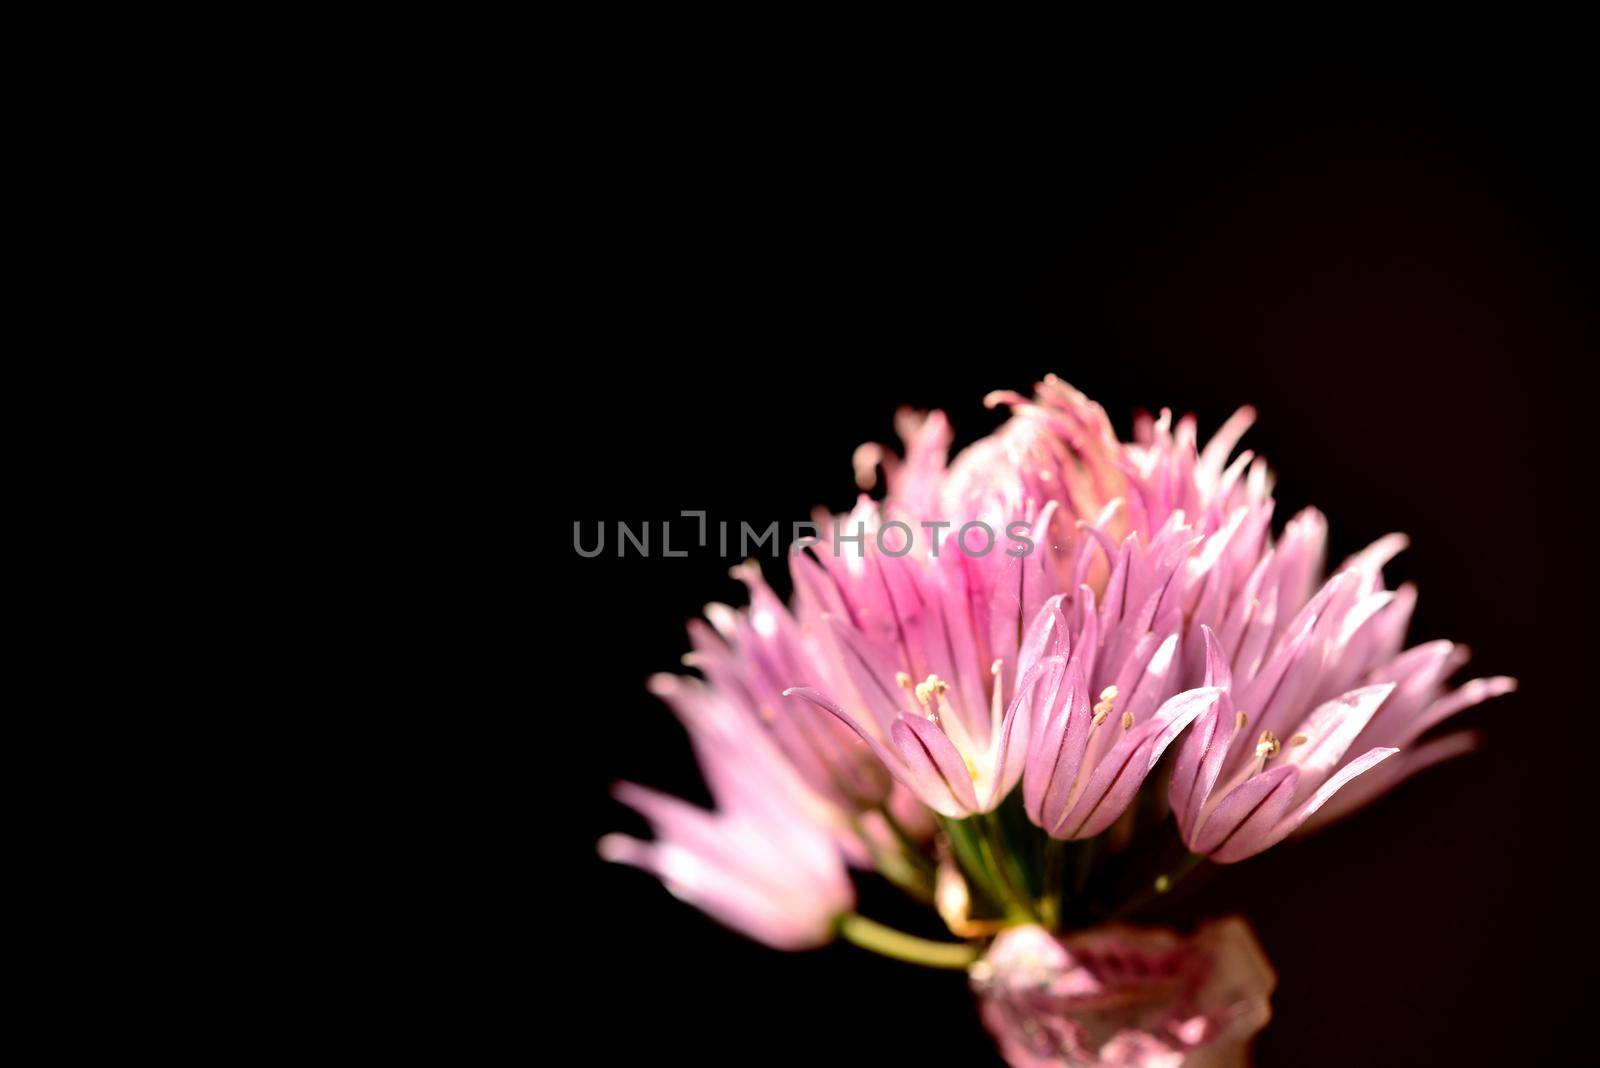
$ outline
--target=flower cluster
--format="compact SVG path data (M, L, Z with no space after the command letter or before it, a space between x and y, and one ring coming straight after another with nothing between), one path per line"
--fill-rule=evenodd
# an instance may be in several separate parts
M1403 648L1416 590L1386 588L1381 568L1406 542L1392 534L1324 575L1327 522L1313 509L1290 518L1275 537L1272 481L1263 459L1235 450L1255 415L1243 408L1202 446L1193 417L1140 417L1131 442L1120 442L1101 407L1052 376L1031 396L991 394L1012 413L997 431L950 459L951 430L942 413L900 413L903 456L876 444L857 450L855 471L864 492L841 528L869 533L845 546L825 538L789 558L794 597L785 605L751 563L734 572L750 588L748 609L714 605L691 628L691 665L704 679L658 677L652 683L688 727L718 808L709 813L630 785L618 794L652 821L655 842L608 836L603 855L652 870L680 895L743 933L784 949L821 944L839 931L871 944L873 926L841 922L854 906L846 865L872 869L935 898L952 931L967 938L1016 922L1102 915L1096 895L1118 889L1077 852L1075 886L1064 886L1062 853L1102 839L1100 856L1132 855L1137 840L1232 864L1357 808L1419 769L1471 746L1470 736L1422 737L1454 713L1515 686L1505 677L1448 685L1466 651L1445 641ZM973 553L959 539L967 522L1010 532L1033 551ZM878 938L876 948L911 956L905 945Z

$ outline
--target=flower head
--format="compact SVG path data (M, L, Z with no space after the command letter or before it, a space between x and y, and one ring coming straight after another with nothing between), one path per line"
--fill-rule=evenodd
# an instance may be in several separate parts
M885 483L882 501L863 496L846 516L819 516L820 538L789 560L796 595L786 606L749 563L733 571L749 587L748 609L712 604L690 628L693 650L685 659L704 679L657 676L650 683L686 723L717 808L709 812L631 784L618 791L655 826L653 843L608 835L601 854L654 871L676 893L737 929L777 947L800 948L869 928L860 917L839 921L854 901L845 863L870 867L938 904L953 932L966 938L1027 917L1056 918L1049 873L1029 869L1045 843L1014 849L1027 826L1010 811L965 826L947 825L935 858L926 855L931 811L955 821L997 810L1018 788L1025 817L1052 839L1088 839L1118 827L1114 850L1149 841L1138 797L1168 749L1177 750L1165 786L1180 837L1192 852L1231 863L1356 808L1417 770L1469 747L1471 735L1423 736L1458 711L1515 687L1502 676L1448 686L1466 651L1443 640L1404 649L1415 589L1386 589L1381 570L1405 539L1385 537L1323 579L1328 524L1313 508L1292 517L1275 538L1272 479L1263 460L1236 449L1255 412L1241 408L1202 446L1194 417L1140 416L1130 442L1119 442L1101 408L1052 375L1031 396L991 394L1012 412L1004 426L950 459L951 429L942 413L898 413L904 456L870 444L855 455L860 487ZM1211 943L1120 932L1062 942L1029 928L1003 932L980 971L986 1018L1014 1064L1192 1064L1238 1047L1233 1022L1265 1006L1265 989L1215 996L1214 978L1250 956L1232 934ZM966 953L889 938L902 955L946 963ZM1115 973L1120 959L1142 979Z

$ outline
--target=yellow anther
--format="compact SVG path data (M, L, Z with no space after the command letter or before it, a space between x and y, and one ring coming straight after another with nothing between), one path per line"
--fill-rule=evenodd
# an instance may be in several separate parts
M1256 757L1263 759L1270 759L1278 753L1280 746L1278 739L1272 731L1264 729L1259 738L1256 747Z
M916 685L913 692L917 701L926 708L931 709L933 699L950 690L947 684L935 674L930 674L923 682Z
M1289 747L1296 747L1305 744L1308 740L1307 736L1303 734L1297 734L1290 739L1288 743Z
M1125 731L1131 729L1134 723L1134 717L1131 711L1125 711L1122 716L1122 726Z
M1099 726L1104 722L1108 714L1108 709L1100 705L1096 705L1092 722L1092 726Z
M990 670L991 675L997 677L1001 672L1003 664L1003 659L995 659L992 664Z
M903 689L910 690L914 686L910 675L902 670L895 673L895 682Z
M1100 695L1100 700L1109 704L1115 701L1119 693L1118 687L1114 685L1110 685L1103 690Z
M1243 711L1239 711L1236 715L1236 730L1242 730L1248 721L1248 717L1247 713Z

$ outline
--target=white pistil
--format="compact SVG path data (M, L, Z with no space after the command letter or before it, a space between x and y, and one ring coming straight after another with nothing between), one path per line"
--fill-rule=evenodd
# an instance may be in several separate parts
M1003 721L1004 710L1003 695L1001 691L1001 675L1004 662L1000 659L995 659L991 665L990 672L992 678L991 701L990 745L992 749L998 748L1001 725Z

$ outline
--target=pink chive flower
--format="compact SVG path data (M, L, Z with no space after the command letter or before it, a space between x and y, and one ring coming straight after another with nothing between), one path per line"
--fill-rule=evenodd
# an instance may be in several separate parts
M694 651L684 661L702 672L719 695L744 717L765 732L810 788L845 810L874 810L886 801L893 783L881 764L850 730L832 717L783 699L783 691L800 683L843 689L845 685L826 645L821 621L795 618L765 582L757 565L748 562L732 571L749 589L750 606L741 612L717 603L706 607L710 626L697 620L688 625Z
M900 414L905 461L871 445L857 455L858 468L883 467L889 494L881 506L865 499L845 522L862 540L846 546L826 538L813 560L795 568L803 616L823 620L833 640L835 675L850 678L849 698L811 684L794 689L857 731L892 773L933 810L955 818L992 810L1023 776L1029 816L1056 837L1083 838L1099 833L1120 815L1168 745L1204 707L1198 620L1218 618L1244 587L1266 541L1272 511L1265 466L1246 454L1230 464L1227 456L1253 416L1245 409L1201 452L1189 418L1172 431L1169 413L1143 427L1140 444L1120 446L1099 407L1054 378L1042 382L1032 403L1014 394L994 394L1016 413L1001 430L945 464L950 434L944 416ZM977 557L958 524L980 521L1004 531L1019 514L1033 551L1017 560L996 549ZM878 541L875 531L938 513L954 530L905 548ZM1086 516L1062 531L1061 512ZM1039 614L1053 596L1057 621ZM1037 641L1022 641L1037 626Z
M790 561L796 597L785 607L750 564L734 571L751 589L748 610L709 605L686 661L707 679L652 680L688 725L718 808L711 814L635 786L620 791L657 826L654 844L609 836L602 853L655 871L680 895L767 943L795 948L829 938L852 893L840 858L870 866L929 831L926 808L955 819L992 811L1020 784L1026 815L1053 838L1092 838L1119 819L1170 745L1187 729L1167 788L1181 836L1193 851L1230 863L1358 807L1413 772L1471 746L1470 735L1418 740L1450 715L1515 686L1510 678L1479 679L1451 692L1445 682L1467 655L1446 641L1401 651L1416 591L1385 589L1380 570L1404 539L1384 538L1319 586L1327 524L1308 508L1273 538L1271 479L1263 460L1233 451L1255 414L1242 408L1202 448L1193 418L1141 417L1131 443L1118 442L1100 408L1052 376L1029 399L1003 392L988 399L1013 408L1006 425L949 461L950 427L942 414L899 413L904 459L872 445L857 451L857 479L865 489L884 471L885 500L863 499L846 517L819 516L823 539ZM894 834L878 809L894 812Z
M1227 458L1255 414L1243 408L1200 450L1192 416L1172 427L1171 415L1142 420L1121 461L1128 500L1112 502L1095 522L1084 524L1068 580L1079 589L1067 606L1082 649L1138 665L1144 656L1125 657L1128 646L1177 633L1180 666L1165 679L1166 688L1229 687L1188 733L1170 791L1181 832L1191 847L1221 861L1243 859L1305 825L1314 828L1350 812L1421 768L1471 748L1472 736L1456 734L1418 745L1419 736L1453 714L1516 686L1509 677L1481 678L1451 692L1444 682L1467 658L1464 649L1442 641L1400 653L1416 594L1414 589L1386 590L1380 568L1406 541L1393 535L1356 556L1317 592L1326 541L1326 521L1311 508L1292 519L1275 545L1269 535L1273 504L1266 466L1249 453ZM1050 721L1035 721L1024 791L1031 816L1054 835L1083 733L1070 730L1095 694L1127 697L1127 674L1089 667L1070 701ZM1092 609L1091 578L1096 551L1110 566L1097 619ZM1241 739L1239 721L1255 723ZM1127 530L1119 545L1111 534L1118 528Z
M1106 503L1124 493L1124 475L1119 458L1120 446L1106 414L1101 407L1053 375L1037 385L1033 400L1009 391L996 391L984 399L986 407L1010 406L1013 416L996 431L960 453L940 487L939 502L946 512L977 517L1009 518L1054 502L1065 534L1074 522L1100 514Z
M858 734L894 776L935 812L957 818L994 809L1021 779L1024 733L1016 725L1031 719L1033 706L1053 690L1052 673L1064 669L1064 661L1048 654L1042 642L1023 643L1028 627L1054 589L1053 557L1046 539L1053 505L1043 512L1018 530L1037 540L1040 551L1010 556L999 543L984 555L968 555L955 545L960 531L949 532L923 557L896 553L911 546L891 541L882 552L873 539L835 555L829 542L796 570L797 586L818 604L818 616L828 628L855 701L850 709L814 686L798 686L789 692L828 712Z
M797 586L810 591L833 639L838 676L850 677L854 698L842 702L815 685L796 690L850 725L925 804L948 816L990 811L1016 783L1020 742L1025 806L1032 820L1056 838L1093 837L1118 817L1174 737L1205 712L1183 748L1183 777L1172 788L1185 841L1220 860L1241 859L1313 820L1317 824L1349 810L1421 767L1462 750L1470 741L1458 736L1416 746L1419 735L1451 714L1515 685L1509 678L1482 679L1450 694L1441 685L1464 655L1446 642L1400 654L1415 590L1384 590L1380 564L1404 542L1385 538L1316 592L1327 540L1325 520L1308 508L1273 542L1271 480L1264 462L1247 452L1231 457L1255 413L1241 408L1202 449L1193 418L1141 418L1132 443L1117 443L1100 409L1052 378L1029 401L1012 393L991 397L1014 407L1011 421L946 465L950 429L940 414L901 417L905 461L870 446L858 460L885 470L889 493L881 508L864 501L853 515L866 529L940 509L951 522L1025 514L1041 551L1009 568L954 552L883 554L873 543L796 571ZM1233 744L1240 712L1256 716L1252 738ZM993 656L994 685L984 685L980 664ZM1239 835L1227 819L1251 820ZM1063 534L1063 514L1078 517Z
M918 413L904 408L896 414L896 427L905 448L904 460L879 443L860 446L854 458L858 486L866 491L875 487L877 469L883 469L886 493L882 508L892 516L908 520L985 521L998 531L1009 521L1040 515L1050 503L1057 507L1050 529L1051 543L1064 550L1076 540L1075 522L1100 515L1108 503L1124 494L1127 462L1104 410L1052 374L1038 384L1032 400L1007 390L991 393L984 401L991 408L1008 405L1013 414L999 429L962 451L952 462L947 462L953 432L943 412Z
M827 805L812 793L759 729L712 690L691 679L656 676L651 685L684 720L717 808L713 812L635 784L619 784L615 796L649 820L656 839L648 842L615 833L599 842L601 858L638 867L656 875L674 895L746 936L783 951L822 946L834 937L838 920L854 908L854 894Z
M1269 1000L1277 979L1244 921L1234 918L1210 923L1187 939L1169 931L1111 926L1058 938L1036 925L1006 929L970 971L983 1021L1012 1068L1072 1068L1094 1066L1137 1068L1222 1068L1247 1064L1249 1040L1271 1019Z
M1220 568L1235 556L1253 557L1266 523L1260 509L1240 506L1233 519L1209 535L1186 524L1183 511L1171 510L1160 529L1147 537L1132 530L1117 544L1108 533L1110 517L1121 505L1113 501L1095 523L1081 523L1082 536L1069 573L1074 591L1051 604L1038 625L1055 652L1069 663L1062 692L1048 702L1048 711L1031 719L1023 790L1025 807L1032 821L1053 837L1073 839L1095 836L1118 818L1170 743L1210 703L1216 691L1203 688L1185 664L1185 634L1194 616L1217 610ZM1088 580L1097 554L1109 571L1098 596Z
M1037 621L1031 642L1043 644L1066 669L1052 674L1053 689L1031 722L1023 787L1024 806L1030 819L1054 838L1079 839L1100 834L1122 814L1173 739L1220 695L1217 687L1196 688L1173 693L1178 669L1176 621L1170 620L1121 649L1114 642L1109 654L1096 639L1101 617L1086 586L1073 610L1078 617L1075 648L1062 596L1051 599ZM1095 678L1119 680L1096 690L1088 680Z
M1091 838L1119 817L1173 739L1205 708L1214 691L1181 688L1181 607L1165 602L1180 567L1202 540L1175 515L1148 546L1130 534L1119 551L1100 606L1086 582L1071 596L1056 592L1060 569L1049 533L1056 504L1050 501L1028 529L1034 553L971 556L958 547L959 529L926 558L880 550L872 538L840 557L824 550L796 582L825 605L818 613L830 626L843 668L868 716L853 712L813 686L790 691L835 715L859 734L895 776L936 813L958 818L993 810L1022 779L1029 815L1058 838ZM1078 558L1077 578L1083 578L1102 533L1096 528Z
M1405 545L1403 537L1389 536L1355 556L1300 606L1279 596L1253 601L1228 615L1222 635L1205 628L1207 683L1222 688L1221 696L1196 723L1175 763L1169 794L1180 832L1191 849L1221 863L1241 860L1275 844L1319 815L1319 823L1350 811L1418 769L1461 750L1465 739L1448 738L1413 748L1418 736L1459 710L1515 688L1514 680L1502 677L1478 680L1449 693L1443 681L1465 658L1450 642L1435 642L1400 653L1416 593L1409 588L1385 590L1381 566ZM1285 557L1264 562L1263 575L1271 575L1278 563L1301 575L1305 562ZM1314 550L1308 539L1299 551Z

